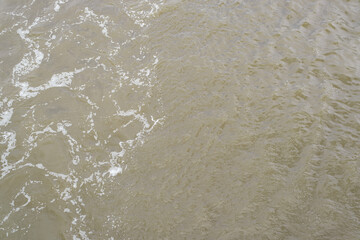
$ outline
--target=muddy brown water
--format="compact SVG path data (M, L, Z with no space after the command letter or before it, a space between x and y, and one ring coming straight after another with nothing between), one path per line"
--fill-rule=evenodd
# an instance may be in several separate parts
M214 239L355 240L360 238L360 4L357 0L344 1L306 0L291 1L255 0L110 0L106 1L62 0L0 0L0 239L74 239Z

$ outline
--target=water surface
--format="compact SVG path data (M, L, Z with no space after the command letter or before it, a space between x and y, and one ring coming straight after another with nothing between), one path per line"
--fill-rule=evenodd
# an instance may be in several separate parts
M360 11L360 2L356 0L277 1L269 0L129 0L106 1L62 0L0 0L0 239L82 239L216 239L233 240L238 239L331 240L360 239Z

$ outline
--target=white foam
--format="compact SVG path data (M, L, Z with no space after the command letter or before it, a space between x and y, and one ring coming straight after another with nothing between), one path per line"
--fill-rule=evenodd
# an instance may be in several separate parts
M155 55L153 56L155 60L154 61L153 65L156 66L158 64L159 60L157 56Z
M53 123L51 123L42 130L40 131L35 131L31 133L27 140L28 144L31 146L35 145L36 140L37 140L39 135L47 133L56 133L56 131L55 131L49 126Z
M139 86L143 86L144 84L145 83L139 80L141 79L137 78L136 79L132 79L131 82L135 85Z
M138 120L143 123L143 124L145 128L149 128L150 126L147 120L143 115L137 114L137 111L132 109L131 110L123 111L121 110L117 111L117 114L120 116L134 116L134 118Z
M27 41L28 41L26 37L26 36L29 32L29 30L24 30L21 28L20 27L17 31L17 32L20 36L21 38Z
M57 0L54 5L54 11L57 12L60 10L61 5L68 2L68 0Z
M59 132L63 134L63 135L67 137L67 142L68 142L70 146L70 150L69 151L71 154L73 158L72 161L74 165L76 165L80 162L80 158L77 154L80 150L80 146L77 142L67 131L65 127L70 127L72 124L70 122L66 121L62 121L61 123L57 123L57 132Z
M7 146L6 150L2 153L1 158L2 167L1 170L4 171L8 168L6 168L8 165L7 158L10 154L11 150L12 150L15 148L16 144L16 133L14 132L3 132L1 137L0 140L0 144L7 144Z
M35 165L37 168L44 170L45 168L43 164L39 163Z
M80 68L82 69L76 69L72 72L64 72L56 74L53 75L50 80L46 85L45 83L45 89L56 87L68 87L71 85L74 75L79 73L85 70L85 68Z
M7 126L10 122L11 118L13 114L14 109L12 108L9 109L5 111L0 114L0 126Z
M74 75L74 72L61 72L63 73L55 74L53 75L47 85L47 88L56 87L69 87L72 82L72 79Z
M22 188L16 195L14 199L16 199L18 196L23 195L27 200L27 202L22 205L21 206L16 208L15 211L19 211L20 209L21 208L26 206L30 203L31 199L31 195L30 197L25 191L25 186L29 185L28 184L27 182L23 188L22 186ZM13 207L15 204L13 200L12 205Z
M102 34L108 38L110 38L108 34L108 30L107 27L109 24L110 23L109 18L108 16L100 15L95 14L94 12L87 7L84 10L85 16L80 16L81 21L91 21L98 24L98 25L102 30L101 29Z
M71 189L69 188L65 188L64 190L60 195L61 198L65 201L69 200L71 198L71 194L70 193Z
M54 11L58 12L60 8L60 4L59 6L58 2L56 2L54 7Z
M15 195L14 199L16 199L19 195L23 195L27 200L25 203L18 207L14 208L15 206L15 201L13 200L10 204L13 208L11 210L3 219L0 223L0 226L4 224L3 223L7 221L12 214L20 211L21 209L29 204L31 200L31 196L26 193L25 191L25 187L28 186L29 183L27 182L26 181L25 186L23 186L19 192ZM13 230L12 232L14 232Z
M87 236L85 231L79 230L79 233L83 240L90 240L88 236Z
M31 24L27 29L19 28L17 31L18 35L24 40L30 52L26 53L18 64L15 65L12 72L12 82L15 87L21 88L19 95L21 98L26 99L31 98L37 96L39 92L53 87L69 87L71 83L73 75L83 70L84 69L76 70L73 72L66 72L53 75L51 79L48 83L41 85L37 87L31 87L28 82L21 82L21 77L26 75L39 68L44 58L44 53L39 50L39 44L27 36L32 28L42 22L48 21L53 18L53 14L48 15L41 17L37 17ZM68 0L58 0L55 4L55 10L59 9L61 4L68 2ZM51 40L57 37L52 35ZM48 41L47 44L51 44Z
M17 77L17 78L26 75L39 67L44 57L44 54L40 51L38 49L34 49L33 52L30 52L24 55L23 59L13 68L13 75ZM20 37L23 33L23 32L18 30Z
M85 68L81 68L83 69L76 69L72 72L61 72L63 73L54 74L48 82L37 87L30 87L28 82L15 82L15 86L20 87L21 89L19 93L19 96L24 99L32 98L33 97L37 96L40 92L51 88L60 87L70 87L73 78L75 74L82 72Z
M110 168L109 171L110 176L114 176L113 177L120 173L122 173L122 168L118 166L118 167L113 166L113 167Z

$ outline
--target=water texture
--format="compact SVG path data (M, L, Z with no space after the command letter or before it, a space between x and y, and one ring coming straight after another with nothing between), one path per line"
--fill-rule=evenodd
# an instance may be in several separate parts
M187 239L260 240L264 239L305 240L360 240L360 0L296 0L107 0L0 0L0 239L72 240L105 239Z

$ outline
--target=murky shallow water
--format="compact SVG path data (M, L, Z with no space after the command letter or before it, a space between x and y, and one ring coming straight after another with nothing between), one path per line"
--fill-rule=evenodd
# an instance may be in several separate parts
M81 0L1 0L0 8L0 239L305 239L360 239L360 56L360 1L316 1L226 0L222 1L178 0L85 1Z

